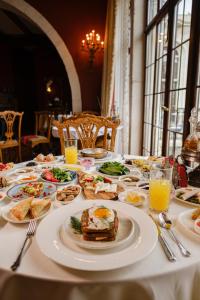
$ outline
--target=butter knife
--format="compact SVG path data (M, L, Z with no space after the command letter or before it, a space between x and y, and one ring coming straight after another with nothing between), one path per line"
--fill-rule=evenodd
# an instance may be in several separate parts
M155 219L151 214L148 215L151 217L157 228L158 234L158 239L163 249L166 256L170 262L174 262L176 261L176 257L172 250L171 249L168 243L162 234L160 227L158 223Z

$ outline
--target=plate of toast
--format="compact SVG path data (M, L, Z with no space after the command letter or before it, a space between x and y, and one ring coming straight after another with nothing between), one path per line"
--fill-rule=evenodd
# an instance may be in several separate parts
M63 239L71 239L73 243L81 247L89 249L99 249L99 250L112 248L124 245L127 242L133 237L134 233L139 237L139 228L132 218L114 209L109 208L103 205L94 205L82 211L78 211L67 219L62 226L62 235Z

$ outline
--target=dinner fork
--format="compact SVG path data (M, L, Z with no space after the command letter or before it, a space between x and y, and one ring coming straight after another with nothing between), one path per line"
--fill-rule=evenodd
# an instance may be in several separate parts
M17 258L14 263L13 263L11 267L12 271L15 271L19 266L21 262L23 251L28 240L31 239L35 232L36 228L36 224L37 224L36 220L31 220L29 223L29 225L27 230L26 237L23 244L19 254Z

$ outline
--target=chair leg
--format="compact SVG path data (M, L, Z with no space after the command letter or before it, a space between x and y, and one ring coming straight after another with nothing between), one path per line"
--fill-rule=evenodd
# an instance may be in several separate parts
M21 150L21 145L18 146L18 151L19 155L18 153L19 157L19 161L21 162L22 161Z
M0 161L3 162L3 156L1 148L0 151Z

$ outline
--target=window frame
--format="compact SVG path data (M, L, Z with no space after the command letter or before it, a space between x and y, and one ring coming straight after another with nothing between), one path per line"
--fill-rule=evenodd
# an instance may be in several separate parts
M200 33L200 22L197 21L200 19L200 0L193 0L192 2L190 36L189 41L188 67L187 72L186 87L185 108L183 130L182 136L184 141L188 134L190 129L188 120L190 115L191 110L195 105L196 100L198 68L199 51ZM159 11L160 0L158 0L157 10L157 14L153 18L148 25L148 0L146 0L146 10L145 39L145 48L144 67L145 71L144 80L144 98L143 102L144 108L144 114L145 112L145 94L146 72L147 67L146 66L147 42L147 37L149 32L154 28L156 28L156 42L155 53L157 50L157 39L158 25L168 14L168 43L167 50L166 75L166 79L164 95L164 106L168 108L170 104L170 94L171 90L170 88L172 72L171 73L172 65L173 36L174 24L174 19L175 7L179 0L167 0ZM168 135L174 132L168 129L169 117L170 114L164 110L163 115L163 132L168 134L163 134L162 147L162 155L167 155ZM153 133L154 129L153 122L153 117L155 109L155 87L156 81L155 74L156 72L154 70L153 94L152 113L151 132L151 136L150 155L154 154L153 151ZM143 115L143 127L142 148L144 151L144 128L146 123ZM156 52L155 57L154 64L156 60ZM177 134L181 134L178 131ZM156 68L156 63L154 67Z

